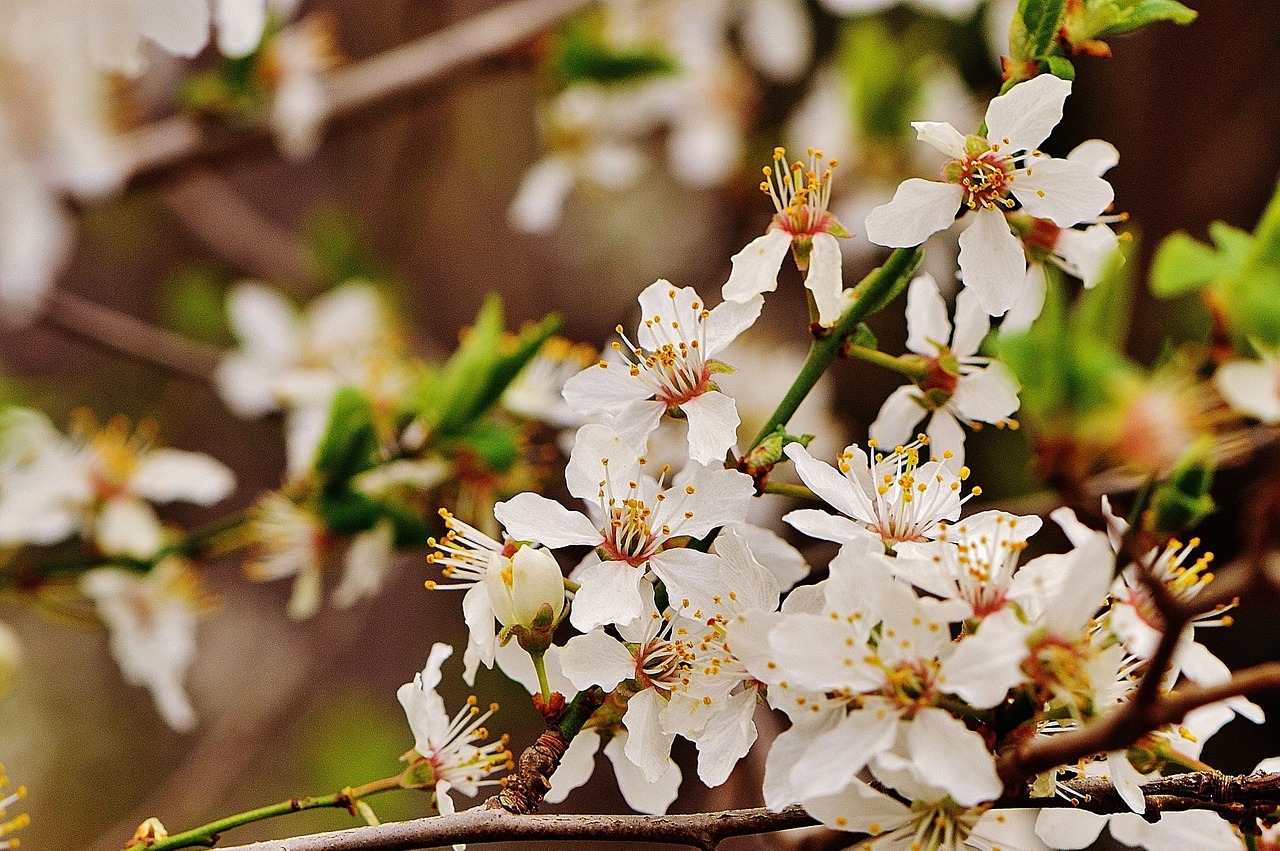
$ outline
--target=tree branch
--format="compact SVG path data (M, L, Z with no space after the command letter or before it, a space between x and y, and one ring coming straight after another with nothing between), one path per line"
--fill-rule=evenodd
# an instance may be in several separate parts
M42 320L77 337L105 346L147 363L160 365L178 373L202 380L210 378L222 355L217 349L170 332L128 315L94 303L64 290L54 289L49 292Z
M595 0L516 0L360 62L336 69L328 77L328 100L322 111L326 121L359 111L435 81L466 66L519 45L559 21L592 4ZM210 130L194 117L180 115L152 123L122 136L125 173L134 178L168 169L207 153L208 149L261 136L267 129L233 134L218 127Z
M477 843L507 841L624 840L682 845L709 850L728 837L774 832L818 823L797 805L776 813L760 808L687 815L515 815L498 808L476 808L456 814L231 847L223 851L410 851L454 843Z

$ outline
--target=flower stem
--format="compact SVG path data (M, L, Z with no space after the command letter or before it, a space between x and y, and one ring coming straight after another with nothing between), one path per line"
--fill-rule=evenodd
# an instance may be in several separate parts
M764 425L746 452L750 452L772 434L779 425L785 425L830 365L840 355L846 340L866 318L882 309L904 288L923 257L923 252L916 247L895 249L883 266L874 270L853 289L855 300L828 334L814 342L800 372L773 414Z
M375 781L353 788L349 787L339 792L324 796L295 798L225 817L196 828L172 835L146 846L147 851L164 851L192 847L211 847L216 844L221 833L227 830L257 821L304 810L323 808L342 808L355 813L358 801L365 796L393 789L401 788L399 775Z
M542 698L545 704L550 705L552 699L546 670L544 657L545 653L541 651L537 652L529 651L535 670L537 674Z
M848 355L898 373L916 381L923 380L926 376L926 370L920 367L922 360L917 356L898 357L867 347L850 343L844 347L844 353Z
M820 497L807 487L803 485L779 482L766 482L764 486L764 492L794 498L817 501L821 501Z

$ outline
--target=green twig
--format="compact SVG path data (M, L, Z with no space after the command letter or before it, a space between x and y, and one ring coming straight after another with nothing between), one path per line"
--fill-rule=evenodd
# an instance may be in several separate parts
M810 489L803 485L770 481L764 484L764 493L779 495L793 498L817 501L822 501L820 497Z
M325 796L294 798L274 804L231 815L196 828L172 835L146 846L147 851L164 851L193 847L214 847L222 833L230 829L274 817L310 809L327 808L346 809L355 815L357 807L357 802L365 796L402 787L397 776L372 782Z
M800 372L773 414L764 425L746 452L750 452L772 434L778 426L786 424L830 365L840 355L846 340L866 318L884 308L904 287L923 257L923 252L916 247L895 249L883 266L871 272L854 290L855 301L826 335L814 342Z

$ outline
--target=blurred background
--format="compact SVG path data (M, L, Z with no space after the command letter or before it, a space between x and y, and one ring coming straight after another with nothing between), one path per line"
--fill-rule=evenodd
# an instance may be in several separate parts
M283 157L269 137L229 131L209 153L133 176L105 198L63 197L77 236L55 288L212 346L233 344L219 310L225 289L241 278L268 279L299 300L320 293L343 265L379 277L402 311L413 347L427 356L449 352L490 291L503 294L511 326L561 312L566 337L598 345L634 317L637 292L660 276L709 294L726 279L732 254L763 231L773 210L755 186L775 144L820 145L843 160L834 207L913 168L885 154L906 129L881 113L885 127L858 129L868 103L898 105L905 120L959 116L973 126L1000 85L986 4L954 19L919 4L874 17L842 15L836 3L678 2L629 60L670 64L671 90L613 103L566 102L565 53L584 34L550 27L509 50L331 121L307 156ZM388 775L413 743L394 691L421 668L433 641L466 644L455 597L428 594L422 554L402 555L377 599L298 623L283 616L288 584L251 584L233 557L212 564L206 578L222 605L200 624L198 657L187 682L201 723L187 735L166 728L144 690L123 683L102 630L62 623L15 601L0 603L23 648L16 683L0 701L0 758L13 781L29 786L23 848L118 850L147 815L178 831L217 816L300 794L318 794ZM1061 155L1088 137L1111 140L1122 156L1109 178L1141 244L1140 267L1161 238L1178 229L1201 237L1212 220L1252 229L1280 174L1280 7L1267 0L1203 0L1193 26L1162 24L1110 42L1114 56L1077 59L1078 80L1048 152ZM164 519L194 525L222 517L279 485L286 456L279 419L238 419L206 383L87 340L61 322L38 318L0 335L5 396L39 408L61 425L75 408L154 419L166 444L210 453L236 471L237 493L212 509L167 508ZM354 64L500 5L485 0L304 2L288 19L318 14L344 63ZM150 50L145 75L119 84L113 105L135 127L218 96L192 94L191 77L221 67L212 47L191 63ZM969 458L988 505L1010 505L1038 489L1023 433L989 430L971 438ZM840 363L830 384L830 401L848 439L860 439L896 379L864 364ZM1140 285L1128 351L1142 363L1154 361L1167 337L1204 335L1196 303L1156 301ZM1234 665L1278 657L1273 598L1246 601L1236 627L1205 639ZM807 334L799 275L786 267L760 327L764 346L805 347ZM1275 729L1235 722L1211 742L1206 760L1226 771L1249 771L1261 755L1280 752ZM1225 561L1239 549L1239 522L1257 470L1220 477L1219 510L1204 537ZM504 707L491 727L511 730L517 750L535 737L538 721L519 687L483 670L473 692ZM720 790L701 789L690 767L675 811L756 805L761 759ZM350 826L346 813L321 811L245 827L225 837L227 843ZM557 808L563 811L623 811L603 759L600 779ZM876 64L896 75L904 90L857 98L839 87ZM844 220L855 236L844 264L850 286L883 255L860 238L861 215ZM384 821L424 814L427 797L406 791L370 801ZM891 352L905 337L900 310L879 315L874 331ZM531 169L557 155L570 165L531 188ZM737 847L776 847L777 839L738 840ZM788 14L807 23L808 33L788 28ZM833 109L822 106L822 87L835 92ZM458 684L458 657L445 673Z

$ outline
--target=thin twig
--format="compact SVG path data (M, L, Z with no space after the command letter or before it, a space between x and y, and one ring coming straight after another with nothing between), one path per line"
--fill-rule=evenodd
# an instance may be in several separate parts
M51 325L88 341L105 346L148 363L160 365L175 372L203 380L210 378L222 355L217 349L170 332L128 315L97 304L63 290L54 289L48 294L46 310L42 318Z
M162 188L161 194L167 205L191 233L215 251L224 259L251 275L305 294L313 291L314 275L313 264L304 245L297 236L280 227L249 204L216 172L201 166L192 166L184 170Z
M328 100L322 112L326 121L353 113L423 86L485 58L510 50L575 12L592 5L595 0L516 0L365 60L336 69L328 77ZM224 130L209 131L191 116L177 116L158 121L124 135L120 142L125 154L124 170L132 179L170 168L206 154L210 148L263 136L265 127L232 135Z

